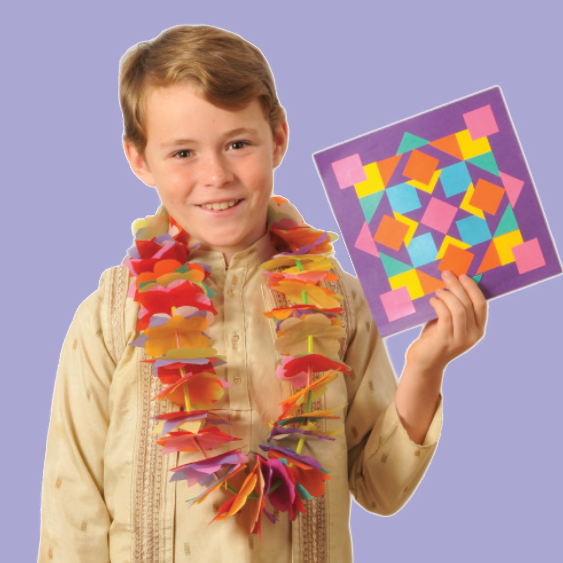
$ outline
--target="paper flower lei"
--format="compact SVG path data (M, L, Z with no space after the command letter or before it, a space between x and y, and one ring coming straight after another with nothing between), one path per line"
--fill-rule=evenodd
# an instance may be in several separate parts
M151 359L153 374L167 387L152 400L168 399L184 410L157 415L159 440L165 454L181 451L200 451L203 459L174 468L171 480L186 480L188 485L200 484L205 490L188 503L201 503L209 494L223 486L234 494L219 510L214 520L223 520L245 508L250 513L251 533L261 533L261 518L263 514L273 522L278 519L266 509L266 500L281 512L288 512L292 520L305 511L303 500L323 495L330 474L315 458L301 454L304 442L310 439L333 440L331 432L323 433L314 422L339 417L326 410L311 410L313 401L319 399L339 373L350 373L350 368L338 360L339 340L343 337L341 297L319 283L339 279L330 269L334 267L332 242L337 238L336 234L317 230L295 219L295 210L284 197L272 197L269 209L269 232L279 253L262 265L270 288L282 294L296 305L274 309L264 314L276 323L276 350L283 356L275 374L280 380L288 382L299 391L281 403L281 416L271 424L271 433L260 447L266 455L255 452L244 454L239 447L218 455L209 456L208 451L238 439L219 429L218 425L230 425L211 406L222 397L229 383L218 377L214 368L226 362L210 344L210 338L205 332L217 313L211 300L215 293L204 282L210 274L206 266L188 261L190 253L188 234L161 207L156 215L135 221L132 228L135 240L124 261L135 280L128 294L140 305L136 330L143 332L131 345L144 347ZM235 489L230 483L232 476L252 465L240 489ZM300 438L295 450L283 446L283 438L295 434ZM314 381L312 373L327 372Z

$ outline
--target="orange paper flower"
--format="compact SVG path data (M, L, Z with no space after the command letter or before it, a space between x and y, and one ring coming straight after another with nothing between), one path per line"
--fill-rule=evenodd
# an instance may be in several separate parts
M179 380L174 384L165 389L154 398L160 401L164 399L168 399L179 406L186 407L184 391L184 385L187 385L189 396L191 409L198 410L208 410L212 408L213 403L221 399L224 393L224 388L231 384L213 375L202 373L199 374L189 375Z
M296 303L313 305L322 308L329 308L338 307L342 299L342 297L331 290L311 283L306 283L296 280L284 280L279 282L273 282L269 284L271 288L285 295L287 298ZM306 301L304 301L303 292L306 294Z
M282 414L280 418L286 418L295 414L300 405L307 401L310 391L312 394L312 400L315 400L322 396L326 391L328 385L338 377L339 372L329 371L329 372L310 385L304 388L292 396L280 403L282 407Z

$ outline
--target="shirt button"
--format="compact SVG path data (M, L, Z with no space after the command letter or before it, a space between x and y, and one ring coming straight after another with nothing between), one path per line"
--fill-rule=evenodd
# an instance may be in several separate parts
M228 291L228 296L232 298L234 298L235 297L235 293L231 290Z
M234 380L237 385L241 383L241 377L237 375Z
M231 340L232 342L232 348L233 350L237 350L238 348L238 342L240 338L238 334L238 330L234 330L236 331L233 331Z

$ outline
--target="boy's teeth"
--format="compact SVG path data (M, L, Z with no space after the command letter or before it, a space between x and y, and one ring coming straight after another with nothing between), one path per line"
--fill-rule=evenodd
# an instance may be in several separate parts
M235 205L238 201L239 200L231 200L233 201L210 204L204 204L203 207L204 207L211 210L224 210Z

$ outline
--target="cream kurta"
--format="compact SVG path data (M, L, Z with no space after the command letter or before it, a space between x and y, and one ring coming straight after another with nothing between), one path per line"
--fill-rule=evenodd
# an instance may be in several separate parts
M286 513L281 513L275 526L263 517L262 543L242 529L244 514L208 525L218 509L231 495L222 489L188 510L185 500L199 494L199 486L188 489L185 482L168 483L170 468L202 456L192 453L175 454L163 457L151 431L154 423L150 418L175 406L150 400L161 388L149 365L141 362L144 350L124 345L134 339L138 305L131 299L124 299L128 274L123 266L104 272L99 289L80 305L63 345L53 400L44 473L39 561L137 563L146 562L179 563L184 561L227 562L322 562L344 563L351 561L350 492L367 511L388 515L398 511L413 493L434 454L441 427L440 404L422 447L411 442L397 415L393 399L396 382L384 344L379 338L359 281L338 269L346 302L347 341L342 343L343 360L355 370L352 377L339 376L329 387L324 400L324 408L343 407L342 418L328 422L326 428L344 430L333 442L309 439L301 453L313 456L332 472L325 496L305 502L308 515L291 524ZM217 369L218 375L230 383L222 400L213 406L224 409L233 426L221 428L242 440L213 451L217 453L239 446L256 451L269 432L268 423L280 414L278 403L292 391L275 377L276 356L272 322L262 314L275 306L259 266L274 253L268 234L253 246L234 256L227 270L221 253L196 251L190 259L212 266L208 285L218 294L213 299L218 314L208 331L219 354L226 356L227 365Z

